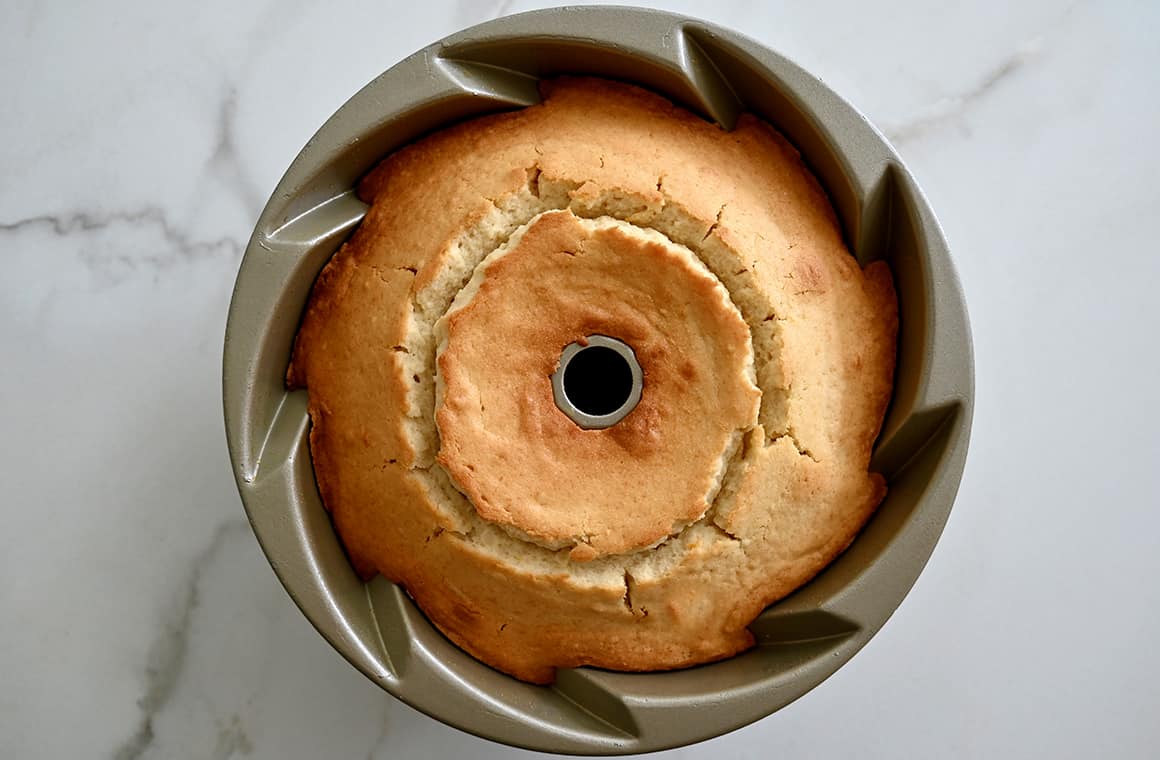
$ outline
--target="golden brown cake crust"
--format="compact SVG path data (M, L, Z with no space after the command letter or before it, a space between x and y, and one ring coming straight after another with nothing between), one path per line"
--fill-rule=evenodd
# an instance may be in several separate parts
M437 364L442 387L435 418L441 438L438 461L484 519L514 528L539 543L556 548L568 547L576 560L648 548L703 515L718 492L721 476L743 433L755 425L760 394L753 381L753 354L747 326L721 284L689 250L615 220L581 220L567 210L546 212L535 219L510 247L489 256L436 329L448 335ZM644 391L639 403L621 422L604 429L582 429L556 406L550 381L564 347L594 335L613 337L631 345L644 373Z
M794 150L771 127L746 116L728 133L636 87L599 80L563 79L545 83L543 104L445 129L390 156L360 184L360 196L373 204L357 232L319 275L296 341L287 381L309 391L312 457L320 491L356 568L365 575L379 572L405 587L436 626L474 656L521 679L547 683L557 668L586 664L629 671L674 668L731 656L753 644L746 627L762 609L810 579L848 545L885 494L883 479L868 472L871 449L891 393L898 311L887 267L877 263L862 271L844 247L833 210ZM623 551L646 542L645 534L603 545L604 554L583 562L515 535L476 511L435 459L440 443L435 427L437 324L483 260L543 213L566 209L559 219L612 217L639 230L654 230L694 253L726 290L747 325L761 398L757 415L705 514L654 548Z

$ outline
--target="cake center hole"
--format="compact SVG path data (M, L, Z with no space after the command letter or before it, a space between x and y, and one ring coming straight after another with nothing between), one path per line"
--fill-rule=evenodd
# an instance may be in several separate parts
M617 410L627 402L632 389L632 373L627 360L619 353L610 348L590 345L575 354L564 371L563 385L567 398L577 409L586 414L596 416L608 415Z
M606 336L594 335L588 337L583 343L572 343L563 350L557 370L551 378L557 407L582 428L596 429L609 427L624 418L640 401L643 374L631 347L621 341Z

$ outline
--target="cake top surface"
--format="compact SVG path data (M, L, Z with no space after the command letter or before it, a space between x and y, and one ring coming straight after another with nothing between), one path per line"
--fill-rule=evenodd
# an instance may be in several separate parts
M666 669L721 659L753 645L748 626L764 607L804 584L848 545L882 498L886 483L869 469L870 452L891 394L898 309L885 263L860 268L848 251L827 198L792 147L768 125L744 115L729 133L637 87L603 80L567 78L544 83L542 104L473 120L439 131L387 157L359 186L370 207L364 221L318 277L297 337L287 380L309 392L311 452L318 488L356 569L400 583L439 629L474 656L525 681L548 682L557 668L587 665L626 670ZM640 402L623 420L604 430L582 430L553 406L550 378L566 345L606 332L634 348L645 376Z
M436 416L441 441L438 460L483 518L516 529L532 540L553 548L569 547L575 559L588 559L652 546L704 515L717 494L723 474L744 433L756 424L758 400L748 328L724 287L690 251L660 235L607 217L586 221L565 210L542 213L483 261L436 328L441 341L438 357L439 393ZM640 402L621 421L602 429L583 429L556 404L551 383L564 347L595 335L612 337L630 346L644 373Z

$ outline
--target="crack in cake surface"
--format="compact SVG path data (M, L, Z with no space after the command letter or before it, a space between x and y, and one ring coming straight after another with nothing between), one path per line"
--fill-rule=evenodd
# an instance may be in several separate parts
M512 249L534 220L551 211L587 211L587 219L604 217L690 251L702 267L725 289L731 303L740 311L750 331L749 341L757 365L760 356L768 363L773 359L754 350L753 323L766 327L768 309L740 308L728 284L710 267L703 252L697 250L713 237L728 204L722 204L712 222L686 218L664 195L653 220L640 218L641 199L628 199L614 190L604 204L577 204L571 195L585 183L554 182L544 191L544 175L538 168L529 171L529 185L505 199L490 200L493 210L507 209L506 218L498 219L489 211L479 223L493 230L504 230L506 234L479 235L473 228L447 244L445 258L449 263L429 288L438 290L438 296L416 294L407 344L411 356L422 357L424 382L410 389L411 431L416 451L422 452L416 463L425 472L444 469L433 460L439 437L425 427L442 403L442 382L435 362L447 339L436 328L457 303L479 285L485 261ZM669 533L649 544L620 554L625 559L673 540L692 525L710 522L718 507L727 473L738 464L742 438L751 430L752 426L736 430L705 501L707 508L693 519L676 521ZM472 502L449 480L452 490L440 489L440 507L470 521L498 527L503 535L536 547L555 556L564 556L580 542L565 540L547 541L510 525L494 524L478 515ZM749 269L728 269L728 257L718 255L726 260L718 268L730 273L730 278L753 291L752 283L742 282ZM685 236L688 245L674 240L669 232L685 227L695 231ZM761 387L755 367L750 364L751 379ZM769 404L763 387L760 402L763 408ZM485 241L495 243L492 248L478 244ZM695 234L698 227L708 228L703 234Z

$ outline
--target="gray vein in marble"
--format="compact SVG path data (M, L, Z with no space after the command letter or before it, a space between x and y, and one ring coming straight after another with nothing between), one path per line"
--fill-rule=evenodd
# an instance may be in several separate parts
M232 237L224 236L213 239L200 239L174 222L164 208L153 204L138 208L100 213L86 210L38 215L0 223L0 233L18 233L35 228L45 228L58 237L90 234L121 225L140 229L153 227L172 248L173 254L131 254L87 248L80 249L77 255L103 286L115 286L140 269L166 270L182 259L192 259L227 252L239 257L243 249L242 244ZM261 195L244 170L236 144L235 133L237 90L230 87L221 102L216 119L214 147L206 163L206 173L217 177L232 190L250 217L256 219L262 208Z
M367 760L375 760L378 753L388 738L389 716L390 711L388 706L383 713L379 722L379 730L375 739L367 754Z
M261 194L244 170L236 144L234 128L237 105L237 89L231 86L222 100L217 117L215 145L207 164L208 169L231 187L251 218L256 220L263 206Z
M141 715L133 734L113 753L114 760L138 760L151 746L155 737L154 730L155 718L171 699L182 675L187 657L189 637L193 616L200 603L200 587L206 571L218 558L224 546L230 538L248 532L248 523L240 518L225 521L217 527L206 546L194 559L177 596L175 610L170 619L162 622L147 656L144 672L144 691L138 702ZM218 745L244 749L250 742L240 729L240 721L235 732L228 725L224 732L219 732Z
M227 252L237 257L242 253L242 244L228 236L201 241L174 223L163 208L150 205L138 209L103 213L84 211L75 211L70 213L37 215L9 222L0 222L0 234L17 234L29 229L42 228L59 237L91 234L119 225L140 229L155 228L173 249L174 255L132 255L83 249L79 253L80 259L93 273L101 277L104 285L115 285L127 278L128 274L144 267L160 270L167 269L182 259L193 259Z
M958 122L974 107L1022 71L1025 66L1042 50L1041 39L1037 38L1024 44L989 70L973 85L963 92L943 98L923 108L912 118L899 124L885 127L884 131L888 138L896 145L920 139L950 123Z
M237 754L250 755L253 751L253 745L245 731L239 716L235 714L228 723L219 726L218 735L212 756L213 760L227 760Z

